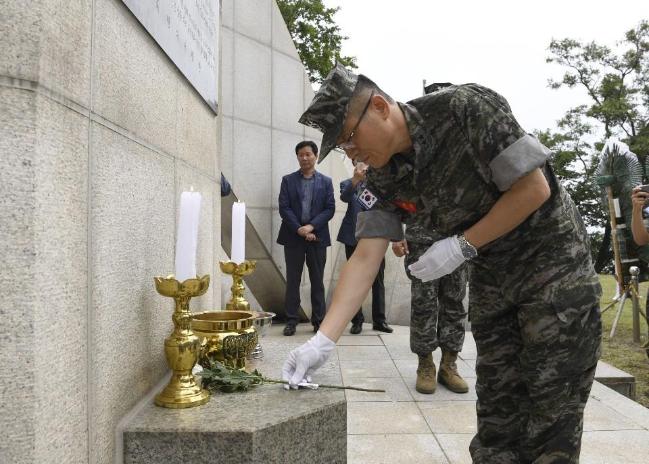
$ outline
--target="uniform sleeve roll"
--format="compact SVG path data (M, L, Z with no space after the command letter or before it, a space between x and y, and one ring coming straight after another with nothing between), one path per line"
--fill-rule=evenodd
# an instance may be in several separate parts
M490 167L493 177L493 181L501 191L506 191L519 179L528 174L536 168L543 166L551 154L550 150L539 142L536 138L529 135L525 135L499 153L490 163Z
M357 221L355 235L356 239L367 238L385 238L394 241L399 241L403 239L403 232L400 217L394 213L380 210L362 211L357 216Z

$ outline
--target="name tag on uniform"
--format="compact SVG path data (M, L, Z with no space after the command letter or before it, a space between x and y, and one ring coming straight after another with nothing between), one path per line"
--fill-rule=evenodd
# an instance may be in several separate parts
M358 200L363 207L367 210L371 209L377 201L379 199L367 188L362 191L358 197Z

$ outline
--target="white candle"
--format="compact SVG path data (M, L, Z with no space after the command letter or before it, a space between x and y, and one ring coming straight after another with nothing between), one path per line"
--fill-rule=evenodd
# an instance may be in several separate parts
M196 256L201 197L201 193L190 191L192 192L182 192L181 196L179 220L178 224L175 263L175 276L177 280L181 282L187 279L196 277Z
M231 261L237 264L241 264L245 259L245 202L234 202L232 209L232 238L231 257Z

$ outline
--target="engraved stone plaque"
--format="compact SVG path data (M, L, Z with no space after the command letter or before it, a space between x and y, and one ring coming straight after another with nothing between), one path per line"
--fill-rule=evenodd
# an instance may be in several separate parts
M125 4L202 97L214 112L217 112L218 104L217 99L219 8L220 0L122 0Z

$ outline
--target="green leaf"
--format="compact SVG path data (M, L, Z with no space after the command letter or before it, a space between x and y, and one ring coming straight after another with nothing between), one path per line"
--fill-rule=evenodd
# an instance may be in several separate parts
M350 68L356 68L356 57L341 56L341 43L348 38L342 35L340 28L335 22L334 17L339 8L326 8L321 0L277 0L277 4L283 17L301 60L307 71L311 82L321 82L334 66L336 61Z
M238 369L228 367L218 361L212 360L209 366L200 373L203 379L203 386L209 390L225 392L246 391L252 386L262 384L264 380L262 375L256 370L251 373Z
M649 154L649 21L642 20L632 29L626 32L622 41L610 47L593 41L584 42L570 38L555 39L550 42L546 62L561 66L560 75L548 80L548 86L553 89L568 88L584 92L588 103L568 111L557 123L556 129L535 132L541 141L553 151L552 165L559 180L574 200L588 228L593 244L603 244L599 251L594 247L598 273L611 264L611 259L607 257L609 246L607 241L602 241L602 230L608 222L608 212L600 201L601 191L594 181L594 174L599 162L599 154L606 139L613 135L628 144L643 166L648 166L645 160ZM649 183L649 172L645 171L643 183Z

